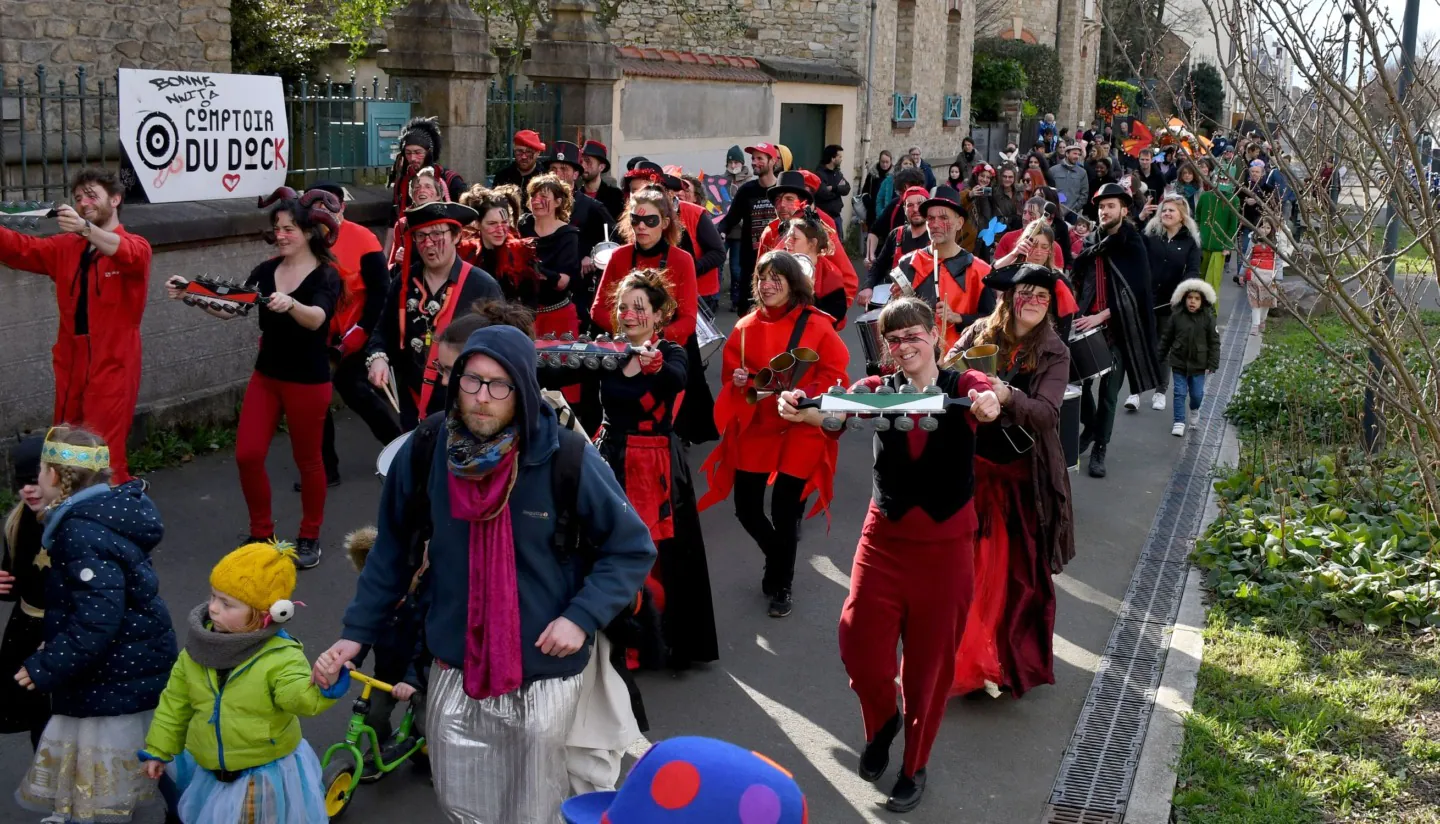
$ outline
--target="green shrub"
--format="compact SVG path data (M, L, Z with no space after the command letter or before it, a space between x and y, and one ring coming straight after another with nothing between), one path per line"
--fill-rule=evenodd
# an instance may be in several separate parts
M1060 59L1054 48L1021 40L994 38L978 38L973 47L977 60L982 54L990 58L1014 60L1023 68L1027 81L1026 93L1028 100L1034 104L1036 114L1025 114L1030 117L1046 113L1057 113L1060 105L1063 78Z
M1003 59L977 54L973 66L972 89L972 107L977 116L986 119L993 119L999 116L1000 103L1007 93L1014 90L1024 94L1029 82L1025 70L1017 60Z
M1426 515L1424 493L1414 460L1391 455L1353 462L1348 447L1333 454L1277 459L1258 451L1227 477L1215 483L1220 514L1196 542L1193 561L1208 572L1208 584L1229 610L1254 616L1269 615L1309 624L1334 621L1375 631L1391 625L1440 626L1440 525Z
M1122 81L1102 78L1097 81L1096 105L1098 109L1108 110L1117 95L1124 101L1132 115L1138 114L1138 98L1141 90L1138 86Z

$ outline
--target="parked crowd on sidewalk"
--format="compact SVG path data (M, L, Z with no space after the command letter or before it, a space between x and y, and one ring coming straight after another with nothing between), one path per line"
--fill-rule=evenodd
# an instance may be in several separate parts
M12 450L19 503L6 521L0 595L18 599L0 653L12 669L0 731L29 733L36 757L16 800L54 822L124 821L157 795L179 822L311 824L345 809L361 775L333 776L302 735L302 722L342 698L369 652L386 692L423 709L423 730L390 726L390 698L369 711L384 753L414 752L423 733L440 806L453 822L596 822L640 796L636 778L691 770L764 793L776 823L805 820L805 798L786 771L720 742L684 738L656 745L620 787L621 755L647 725L635 670L701 667L721 657L699 513L726 500L765 561L760 588L769 617L791 615L801 521L828 512L837 484L873 484L839 628L839 654L861 705L860 776L878 782L903 731L903 756L885 806L904 813L922 802L930 753L951 696L1018 698L1054 681L1055 576L1075 557L1071 470L1106 478L1115 423L1138 427L1143 393L1183 438L1218 366L1223 276L1244 287L1255 332L1264 328L1300 219L1296 191L1259 138L1147 141L1128 125L1062 128L1047 114L1027 151L1009 143L994 166L967 136L951 164L886 149L852 181L845 146L812 147L819 167L798 169L789 148L765 141L726 152L724 204L713 204L697 174L636 156L616 168L604 143L551 141L528 129L513 134L513 162L488 180L445 152L437 123L417 117L402 129L392 177L392 224L383 237L345 218L346 188L326 180L261 198L274 251L234 289L176 277L163 284L168 296L229 322L258 314L259 346L240 412L235 461L249 532L239 546L210 547L220 558L176 638L149 554L163 537L162 517L123 457L140 381L140 319L149 290L150 245L119 223L120 183L106 171L81 172L49 238L0 229L0 263L53 278L61 317L55 352L55 427ZM373 533L348 545L361 573L338 640L310 663L291 634L298 571L320 565L327 489L341 483L331 392L338 392L390 454ZM265 458L284 418L304 514L292 533L275 522ZM838 431L873 426L873 467L839 466ZM864 407L871 396L945 396L924 413ZM706 816L734 802L723 793L696 802L694 822L735 820ZM851 376L851 335L865 354L866 376ZM709 454L693 478L689 453L708 443ZM720 384L706 382L706 363L718 352ZM826 399L842 389L852 421Z

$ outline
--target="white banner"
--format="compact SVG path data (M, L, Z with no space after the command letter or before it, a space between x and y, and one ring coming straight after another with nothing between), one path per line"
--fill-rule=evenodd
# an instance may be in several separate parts
M284 184L288 163L289 130L281 81L279 77L123 68L119 70L120 139L149 200L156 203L266 196Z

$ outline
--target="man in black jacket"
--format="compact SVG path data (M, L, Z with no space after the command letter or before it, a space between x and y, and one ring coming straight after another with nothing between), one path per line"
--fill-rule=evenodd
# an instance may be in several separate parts
M820 180L821 184L815 195L816 208L830 215L839 227L841 221L845 197L849 195L851 188L841 168L843 161L843 148L835 143L824 147L821 166L816 173Z
M1099 228L1086 239L1085 245L1074 264L1074 277L1080 294L1077 302L1083 315L1075 320L1072 328L1076 335L1100 327L1109 347L1113 368L1099 379L1098 398L1091 398L1092 380L1085 381L1082 397L1082 453L1088 443L1093 443L1088 470L1091 477L1102 478L1106 476L1106 450L1111 437L1121 384L1128 379L1133 393L1139 394L1157 387L1159 368L1153 318L1149 304L1152 297L1148 253L1140 233L1125 219L1133 198L1120 184L1107 183L1094 195L1093 204L1099 216Z
M514 161L495 174L492 186L514 185L519 188L522 207L528 213L528 195L527 188L530 180L544 172L539 160L541 155L546 149L546 145L534 130L519 130L514 134L512 144Z
M748 241L741 244L740 278L731 285L732 306L737 315L743 316L751 310L751 280L757 256L756 252L764 229L777 215L767 192L776 182L775 166L780 156L778 148L771 143L760 143L745 149L750 158L755 177L740 186L733 195L730 206L718 227L722 237L737 225L748 229Z
M614 219L618 220L624 205L624 192L604 177L609 173L611 166L606 145L596 140L587 140L582 148L581 161L583 172L584 193L600 202Z

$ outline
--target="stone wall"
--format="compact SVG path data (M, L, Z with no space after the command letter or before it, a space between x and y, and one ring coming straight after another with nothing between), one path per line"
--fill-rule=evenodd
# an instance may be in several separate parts
M973 4L962 3L960 30L961 36L956 54L956 77L946 77L948 5L936 2L916 2L913 32L897 39L897 3L880 3L876 15L874 78L870 118L871 144L867 153L872 162L880 150L888 149L897 155L916 145L932 164L948 165L960 148L960 141L968 132L968 125L944 126L944 96L958 94L964 99L961 122L968 123L970 115L970 92L974 37ZM897 129L893 124L893 96L895 92L919 94L915 126ZM895 88L897 49L907 50L914 60L910 88ZM859 126L863 135L866 124L862 122ZM863 58L859 71L864 72Z
M92 76L112 79L117 68L178 69L219 72L230 72L231 61L230 0L179 0L175 3L156 3L145 0L108 0L102 3L79 0L0 0L0 66L9 78L32 75L36 66L45 64L52 79L83 65Z
M617 19L608 27L612 40L618 45L640 45L736 56L805 58L826 61L863 73L868 4L862 0L688 0L663 0L651 3L633 2L623 4Z

